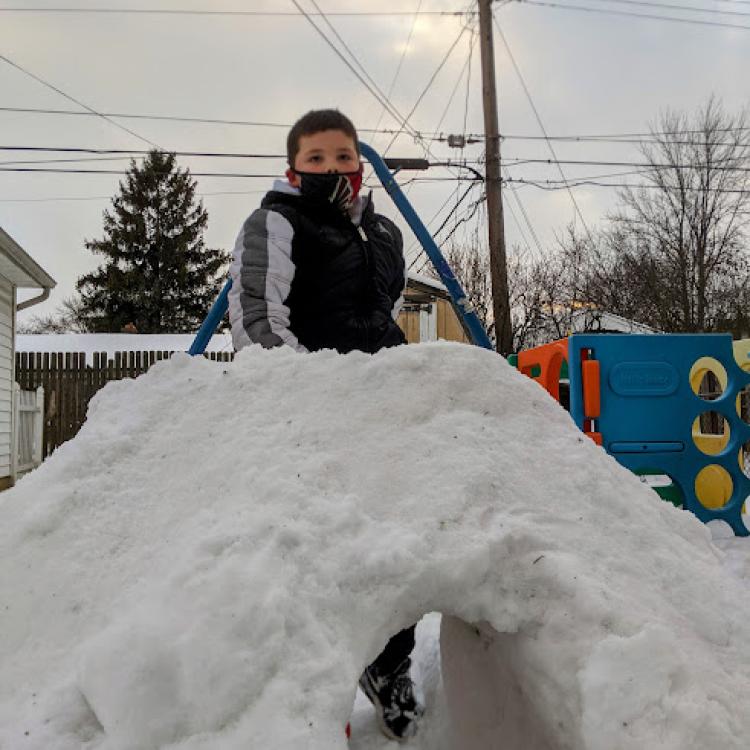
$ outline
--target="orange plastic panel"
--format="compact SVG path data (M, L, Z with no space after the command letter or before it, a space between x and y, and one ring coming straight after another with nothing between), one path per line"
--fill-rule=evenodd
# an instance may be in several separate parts
M584 415L588 418L598 418L601 413L600 367L598 360L587 360L582 363L582 377L584 408Z
M567 361L568 355L567 339L563 339L531 349L519 352L517 366L520 371L530 377L534 367L538 366L541 370L541 374L533 379L542 385L555 400L559 401L559 375L563 360Z

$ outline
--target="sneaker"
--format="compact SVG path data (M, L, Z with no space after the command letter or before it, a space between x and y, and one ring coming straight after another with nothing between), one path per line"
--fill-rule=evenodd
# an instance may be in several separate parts
M413 683L409 675L411 662L408 657L392 674L381 674L372 666L365 669L359 681L360 686L375 708L377 717L382 731L388 738L400 742L404 742L416 734L419 720L423 713L423 708L416 700Z

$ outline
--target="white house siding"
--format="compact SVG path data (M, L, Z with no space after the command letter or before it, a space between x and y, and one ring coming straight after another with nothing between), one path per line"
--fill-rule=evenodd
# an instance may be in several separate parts
M12 398L14 373L13 346L15 294L14 285L6 278L0 275L0 478L8 477L11 473Z

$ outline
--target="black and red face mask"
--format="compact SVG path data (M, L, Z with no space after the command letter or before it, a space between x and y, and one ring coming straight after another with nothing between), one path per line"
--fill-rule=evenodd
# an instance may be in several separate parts
M357 171L345 173L321 173L294 171L300 178L300 191L303 196L313 201L327 204L336 207L343 212L348 212L360 191L363 174L363 164Z

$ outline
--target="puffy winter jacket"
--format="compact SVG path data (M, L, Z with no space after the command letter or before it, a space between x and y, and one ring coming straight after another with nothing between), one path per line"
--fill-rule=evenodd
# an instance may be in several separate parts
M373 352L405 342L405 337L395 321L402 303L405 284L405 268L401 232L389 219L375 213L370 197L359 199L353 218L311 203L292 189L277 183L281 189L272 190L245 222L236 242L231 269L232 285L229 297L229 312L235 350L256 342L268 348L287 344L302 352L331 348L343 353L354 350Z

